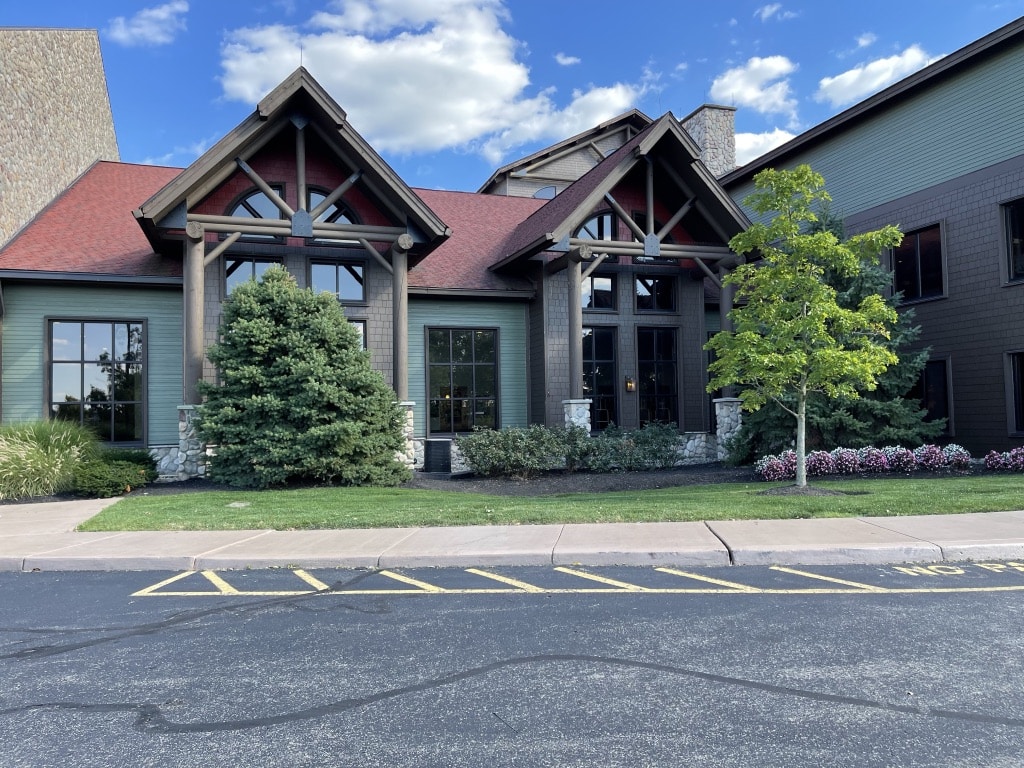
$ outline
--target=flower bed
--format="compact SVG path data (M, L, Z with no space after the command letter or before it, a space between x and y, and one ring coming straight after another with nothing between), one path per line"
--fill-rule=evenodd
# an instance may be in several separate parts
M913 450L901 446L867 447L859 449L837 448L831 451L813 451L806 456L807 476L834 476L899 472L906 473L922 470L934 472L965 471L970 467L971 454L957 443L945 446L925 445ZM780 454L762 457L754 465L755 473L764 481L778 481L794 479L796 471L796 453L788 449ZM1012 471L1024 471L1024 447L1005 454L990 453L985 459L988 469L1006 469Z

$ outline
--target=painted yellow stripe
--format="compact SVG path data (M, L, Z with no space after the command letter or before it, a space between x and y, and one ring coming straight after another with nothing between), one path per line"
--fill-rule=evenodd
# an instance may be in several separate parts
M318 591L326 591L330 589L330 587L302 569L294 569L293 573Z
M866 591L884 593L889 592L889 589L861 583L807 572L780 566L771 566L772 570L804 577L852 587Z
M636 585L573 569L559 566L554 568L554 570L571 575L609 585L625 591L634 592L647 592L652 590Z
M465 572L491 579L515 587L519 590L534 593L541 593L545 591L544 589L536 586L516 579L493 573L488 572L473 568L468 568Z
M441 593L450 591L443 588L397 573L385 570L377 572L381 575L409 585L414 586L425 592L434 593ZM346 594L351 594L350 592L346 591Z
M213 585L219 589L221 594L228 595L236 595L240 592L229 584L216 573L214 571L204 570L201 574L208 579Z
M197 572L193 570L189 570L171 577L151 586L135 592L130 596L146 596L151 594L163 587L172 584Z
M713 584L733 590L748 593L760 593L765 590L734 582L717 579L710 577L683 571L668 567L656 567L655 570L660 572L692 579Z

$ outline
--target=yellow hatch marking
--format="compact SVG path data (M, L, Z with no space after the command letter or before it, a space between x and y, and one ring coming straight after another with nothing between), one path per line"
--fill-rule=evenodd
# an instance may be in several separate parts
M153 594L156 590L185 578L197 572L193 570L188 570L166 579L156 584L133 593L131 596L148 596Z
M217 587L221 594L228 595L235 595L239 594L239 591L229 584L214 571L204 570L201 574L206 578L216 587Z
M381 570L378 574L409 585L414 586L425 592L436 593L448 592L449 590L400 574L391 571Z
M516 579L493 573L473 568L468 568L465 572L491 579L515 587L519 590L534 593L541 593L545 591L544 589Z
M644 592L651 591L647 588L581 571L565 567L557 566L554 570L571 575L601 583L629 592Z
M841 579L807 572L780 566L772 566L771 569L777 571L787 573L804 577L852 587L866 591L883 593L891 591L889 589Z
M750 593L759 593L764 591L763 589L724 580L717 579L701 575L683 571L668 567L656 567L655 570L660 572L692 579L717 585L741 592Z
M300 569L294 569L293 573L301 579L313 587L318 591L326 591L330 589L328 585L315 578L304 570Z

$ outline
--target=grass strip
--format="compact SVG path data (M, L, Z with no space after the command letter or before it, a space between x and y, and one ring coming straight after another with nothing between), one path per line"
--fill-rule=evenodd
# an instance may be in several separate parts
M897 479L864 479L821 481L814 484L846 493L838 496L766 496L759 493L777 483L696 485L652 490L570 494L530 497L499 496L401 488L309 488L273 491L221 491L126 497L78 527L81 531L270 529L281 530L397 527L724 520L943 514L1024 509L1024 484L1020 475L998 475Z

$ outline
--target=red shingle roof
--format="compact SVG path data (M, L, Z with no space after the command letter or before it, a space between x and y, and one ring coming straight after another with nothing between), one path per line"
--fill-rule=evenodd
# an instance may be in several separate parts
M0 272L8 270L124 276L181 277L181 260L156 255L131 211L181 173L181 169L103 161L96 163L37 215L0 253Z
M414 190L452 231L451 237L410 270L409 287L461 289L481 291L498 290L532 290L528 281L495 273L488 268L508 254L505 245L520 224L549 201L526 198L418 189Z

